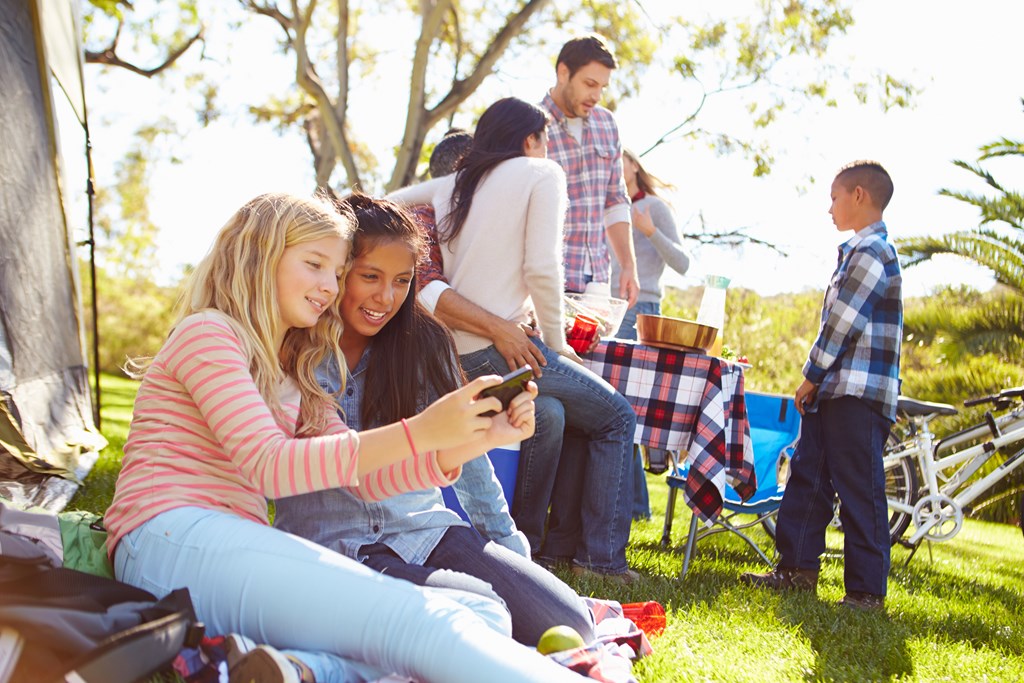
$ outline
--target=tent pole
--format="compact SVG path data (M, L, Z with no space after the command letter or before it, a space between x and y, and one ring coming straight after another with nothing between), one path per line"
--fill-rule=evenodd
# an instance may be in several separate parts
M95 249L94 214L94 172L91 152L92 148L87 115L83 124L85 135L85 147L87 166L88 233L90 276L91 308L91 321L93 345L92 361L95 389L95 400L93 406L93 417L97 430L101 429L101 413L100 409L101 397L99 351L99 339Z

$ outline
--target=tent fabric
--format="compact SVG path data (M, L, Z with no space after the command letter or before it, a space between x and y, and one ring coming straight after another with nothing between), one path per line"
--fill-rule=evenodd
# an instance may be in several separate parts
M53 20L55 32L42 37L40 16L46 11L74 17L68 0L0 0L0 141L0 254L0 396L22 437L4 436L7 444L18 442L20 454L75 475L53 476L28 468L6 448L0 449L0 495L24 504L37 505L56 511L64 507L76 488L75 479L83 477L96 459L96 451L104 442L93 426L79 304L73 269L77 266L73 241L69 235L58 178L59 149L51 97L50 65L39 61L51 53L81 55L76 32ZM42 43L73 41L72 45L46 50Z

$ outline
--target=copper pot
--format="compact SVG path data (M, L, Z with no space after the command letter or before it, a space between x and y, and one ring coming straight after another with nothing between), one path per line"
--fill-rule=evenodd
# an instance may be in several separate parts
M718 328L700 324L694 321L665 316L656 315L638 314L636 326L640 343L647 345L666 348L675 348L694 349L706 352L713 344L718 332Z

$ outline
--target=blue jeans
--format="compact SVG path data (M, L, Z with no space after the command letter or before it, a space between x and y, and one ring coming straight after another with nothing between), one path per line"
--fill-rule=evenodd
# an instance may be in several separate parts
M518 527L528 536L534 554L550 554L538 540L544 537L544 522L549 505L553 504L552 493L562 451L563 431L558 424L581 435L586 467L580 478L581 494L578 507L581 534L569 555L581 566L603 573L622 573L628 568L625 552L631 524L630 505L633 482L632 459L636 417L629 403L606 382L592 372L552 351L538 340L533 339L547 361L541 377L536 380L541 396L556 399L557 407L549 402L537 402L536 435L522 443L515 500L512 513ZM494 347L490 347L460 356L460 362L469 377L507 372L507 363Z
M890 546L884 470L882 459L884 445L889 434L890 422L855 396L820 400L817 412L805 414L802 419L800 437L790 468L790 475L779 511L777 523L777 545L780 555L779 566L817 570L820 565L820 556L825 550L825 531L833 516L833 499L837 492L841 501L840 515L844 536L844 582L846 590L885 596L890 565Z
M633 340L637 340L637 331L635 327L638 314L660 315L660 302L638 301L635 305L627 310L624 316L619 328L614 337L618 339Z
M593 639L594 623L582 599L569 587L548 571L528 559L493 542L489 542L473 528L454 526L449 528L423 566L407 563L383 543L363 546L362 551L368 554L364 564L388 575L407 580L422 586L448 588L494 596L505 603L511 614L513 639L526 645L534 646L546 630L556 625L568 625L580 633L587 643Z
M632 513L633 520L651 519L649 496L642 457L637 449L634 458L634 479ZM632 307L628 309L614 338L629 340L637 340L636 320L638 314L660 315L660 302L639 301Z
M318 683L351 683L378 678L384 673L395 672L424 681L476 683L485 671L489 680L527 683L536 680L579 681L576 675L490 628L478 614L440 593L382 575L322 546L221 510L185 507L163 512L123 537L115 549L114 568L117 579L162 596L179 587L188 587L198 617L211 635L237 633L295 656L312 667ZM466 596L488 610L497 604L478 596Z

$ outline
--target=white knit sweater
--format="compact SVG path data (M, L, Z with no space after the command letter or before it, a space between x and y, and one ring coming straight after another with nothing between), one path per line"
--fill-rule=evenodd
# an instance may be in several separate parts
M455 241L442 245L444 273L450 284L459 294L501 318L519 323L526 322L531 309L535 311L544 342L555 352L565 349L563 287L563 226L568 202L565 175L558 163L545 159L518 157L500 163L485 176L478 186L465 224ZM387 198L405 204L432 203L440 233L444 233L455 177L451 175L395 191ZM491 346L491 340L468 332L453 330L458 353L464 354Z

